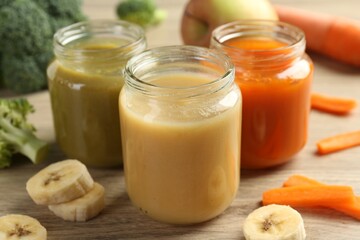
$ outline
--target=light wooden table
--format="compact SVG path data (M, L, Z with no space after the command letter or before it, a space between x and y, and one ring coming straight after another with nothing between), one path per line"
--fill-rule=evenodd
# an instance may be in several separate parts
M106 207L100 216L86 223L78 223L66 222L56 217L45 207L35 205L28 196L25 189L25 183L27 179L50 162L64 159L65 157L54 141L54 134L48 92L44 91L25 96L34 104L37 111L32 115L30 120L37 126L39 137L51 142L51 149L48 161L40 165L32 165L27 160L21 159L10 168L0 171L0 215L15 213L27 214L37 218L48 230L48 239L54 240L61 239L202 239L243 239L242 225L246 216L254 209L258 207L261 199L262 192L270 188L278 187L290 174L297 173L306 175L328 183L350 185L360 195L360 147L324 156L318 156L314 153L316 141L327 136L360 128L360 112L358 107L351 115L340 117L313 111L311 115L308 144L290 163L273 169L257 171L241 171L241 184L238 191L237 197L231 206L222 214L211 221L193 226L173 226L159 223L141 214L131 203L125 191L123 171L121 168L115 169L89 169L95 179L106 187ZM311 209L299 208L305 222L305 226L309 239L343 240L353 240L360 239L360 222L333 210L318 208ZM356 98L360 103L360 70L339 64L324 57L311 54L315 64L315 73L313 85L313 90L325 93ZM159 5L168 10L169 16L163 24L147 33L149 47L178 44L182 43L179 30L181 14L186 0L158 0ZM355 18L359 18L360 1L356 0L344 0L340 2L335 0L319 0L315 1L295 0L274 0L273 2ZM115 18L114 12L117 1L113 0L100 1L96 0L84 0L84 11L93 19L102 19ZM5 91L1 91L0 96L12 95Z

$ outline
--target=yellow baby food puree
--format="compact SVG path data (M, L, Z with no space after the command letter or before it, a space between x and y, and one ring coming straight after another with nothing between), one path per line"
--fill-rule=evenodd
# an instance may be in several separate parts
M119 101L125 174L127 191L133 203L146 214L157 220L177 224L189 224L205 221L214 217L222 212L230 205L236 194L239 182L239 153L241 105L241 99L228 97L226 104L233 104L234 107L207 114L202 113L205 109L180 113L175 117L168 113L177 105L167 104L157 106L152 101L146 102L122 90ZM176 73L155 78L150 82L162 86L190 87L210 81L207 77ZM131 104L126 104L126 98L131 98ZM178 102L177 106L188 103ZM175 87L172 91L177 91Z

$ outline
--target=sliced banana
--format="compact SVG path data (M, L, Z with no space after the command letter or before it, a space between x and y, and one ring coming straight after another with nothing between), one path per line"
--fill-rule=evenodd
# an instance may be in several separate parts
M11 214L0 217L0 240L47 240L47 230L41 225L39 221L34 218L25 215L15 214Z
M37 174L30 178L26 184L26 188L28 193L35 203L42 205L58 204L59 203L67 202L80 197L84 195L93 188L94 183L93 179L84 164L77 160L66 160L58 162L52 164L38 172Z
M49 209L57 216L65 220L70 221L86 221L98 215L105 206L105 200L104 202L105 195L105 191L103 186L95 182L93 189L89 191L86 195L71 201L59 204L53 205L49 205Z
M302 240L306 239L306 235L303 220L299 212L298 212L289 206L272 204L265 206L259 208L250 213L246 219L243 226L243 230L246 240Z

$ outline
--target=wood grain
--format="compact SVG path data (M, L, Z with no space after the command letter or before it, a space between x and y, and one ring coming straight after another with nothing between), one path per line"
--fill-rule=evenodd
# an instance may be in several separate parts
M352 185L358 194L360 194L360 148L355 148L325 156L316 156L315 151L315 142L324 137L347 131L360 129L360 112L358 108L350 115L341 117L312 111L311 116L308 142L303 150L286 165L266 170L254 171L241 171L241 182L236 199L230 207L221 215L209 222L192 226L173 226L156 222L141 213L132 205L125 191L123 169L90 169L94 179L104 185L106 189L106 207L100 216L86 223L76 223L66 222L54 216L46 207L35 205L28 196L25 189L25 184L28 178L51 162L66 158L55 143L51 111L48 92L44 91L25 96L35 105L37 112L31 116L31 120L37 127L39 136L52 143L50 153L47 161L40 165L32 165L26 159L18 158L15 164L10 168L0 171L0 215L15 213L27 214L36 218L48 229L48 239L52 240L73 239L101 239L105 240L124 239L243 239L242 226L245 217L254 209L258 207L263 191L270 188L277 187L291 174L300 173L327 183ZM325 93L356 98L360 103L360 69L355 69L338 63L321 56L310 54L315 64L315 74L313 84L313 90ZM308 239L316 239L337 240L341 239L352 240L360 239L360 225L358 221L332 210L320 208L308 209L298 209L304 218ZM179 30L181 14L187 0L157 0L158 4L168 10L169 14L167 19L162 25L147 32L149 47L178 44L182 43ZM340 2L335 0L319 0L315 1L295 0L276 0L272 2L294 6L306 9L351 17L359 18L360 1L356 0L344 0ZM115 18L114 8L118 1L114 0L99 1L95 0L84 0L84 12L93 19ZM8 96L13 94L6 91L1 91L0 96Z

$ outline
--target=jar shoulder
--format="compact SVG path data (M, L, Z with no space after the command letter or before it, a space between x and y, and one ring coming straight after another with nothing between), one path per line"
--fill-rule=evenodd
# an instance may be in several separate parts
M306 54L303 54L301 57L294 61L286 67L282 69L276 73L276 78L281 79L286 79L299 80L311 78L312 75L314 70L314 66L312 61L310 57Z

